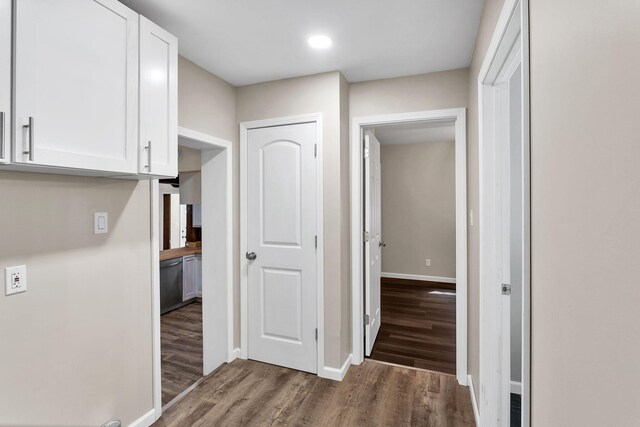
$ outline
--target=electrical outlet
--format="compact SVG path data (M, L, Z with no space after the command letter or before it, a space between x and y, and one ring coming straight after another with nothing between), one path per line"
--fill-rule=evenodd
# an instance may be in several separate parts
M426 267L430 267L431 265L431 261L430 259L426 259L425 263Z
M9 267L5 268L5 285L6 295L10 295L27 291L27 284L26 265L20 265L22 266Z

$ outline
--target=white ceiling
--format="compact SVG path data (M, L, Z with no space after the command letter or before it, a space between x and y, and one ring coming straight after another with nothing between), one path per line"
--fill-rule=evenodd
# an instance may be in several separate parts
M291 77L338 70L351 82L418 74L466 67L470 64L484 0L192 0L120 0L125 4L163 27L178 37L180 54L236 86ZM333 46L326 50L313 50L307 44L308 36L319 33L329 35L333 40Z
M417 123L415 124L389 125L374 128L375 136L382 145L397 145L427 143L432 142L455 141L455 122L440 121L442 122Z

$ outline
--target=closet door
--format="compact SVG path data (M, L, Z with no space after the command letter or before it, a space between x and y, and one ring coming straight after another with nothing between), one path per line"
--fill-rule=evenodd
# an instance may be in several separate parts
M10 159L9 149L10 133L11 89L11 31L12 27L11 23L12 17L11 10L12 0L0 0L0 163L7 163Z
M14 160L19 163L120 173L136 173L138 126L138 15L115 0L22 0L15 2L16 12L15 145Z
M176 177L178 173L177 96L177 67L178 59L177 38L144 17L140 16L140 120L139 173L160 176Z

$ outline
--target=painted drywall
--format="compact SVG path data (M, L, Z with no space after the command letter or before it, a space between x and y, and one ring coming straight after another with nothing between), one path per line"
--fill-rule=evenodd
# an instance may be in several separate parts
M239 280L240 258L237 249L239 245L239 156L238 133L236 119L236 89L228 83L184 58L180 56L179 63L179 126L200 132L232 142L233 170L233 244L234 322L234 348L238 348L240 344L240 289ZM189 161L180 170L193 169L194 165Z
M451 108L460 108L468 106L469 86L469 79L468 68L413 76L356 83L350 84L350 95L349 100L350 118L373 115Z
M381 144L382 230L382 237L387 244L382 253L382 271L386 273L395 273L456 278L455 227L455 141L442 141L416 144L392 145ZM426 259L431 259L431 267L426 266Z
M179 155L178 160L178 168L179 172L186 172L201 171L201 151L187 147L180 146L178 151Z
M531 70L532 272L532 426L638 426L640 412L638 356L640 352L639 315L640 289L640 237L640 184L638 122L640 100L640 2L624 0L599 1L595 0L530 0Z
M348 334L350 318L345 319L343 301L349 285L346 263L349 264L349 247L345 246L344 229L348 230L348 226L349 216L345 216L345 200L344 191L348 189L349 177L345 170L345 155L348 151L348 143L340 124L341 114L341 77L339 72L332 72L312 76L282 80L241 87L237 88L237 107L236 114L238 123L255 120L316 113L322 113L323 117L324 209L324 248L325 360L325 366L340 368L344 362L344 334Z
M350 222L350 178L349 121L349 84L344 76L340 73L340 159L341 181L341 248L346 248L346 251L341 253L341 325L341 343L340 360L345 360L351 352L352 339L351 320L351 290L350 286L351 276L350 246L351 242Z
M0 296L0 397L0 425L100 425L113 418L121 419L126 426L152 409L151 270L149 182L145 182L0 171L0 192L6 202L0 203L0 228L3 234L0 250L0 271L9 266L27 264L28 292L9 296L4 296L4 275L1 281L3 290ZM108 212L109 234L93 235L93 212Z
M480 358L479 333L479 309L480 305L479 292L479 231L478 227L479 197L478 102L478 75L505 0L486 0L468 78L468 94L469 106L467 118L468 132L467 148L468 178L468 210L473 213L473 225L469 224L468 233L468 370L475 386L476 398L479 398L479 362Z

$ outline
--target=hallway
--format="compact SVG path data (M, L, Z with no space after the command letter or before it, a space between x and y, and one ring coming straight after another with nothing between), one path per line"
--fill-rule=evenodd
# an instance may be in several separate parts
M428 426L432 427L447 426L465 427L475 425L469 389L458 384L453 376L391 366L368 360L359 366L352 366L344 380L340 382L323 379L311 374L248 360L238 360L224 365L207 378L182 400L169 408L154 425L158 427L214 425L239 426L287 425L296 426Z

